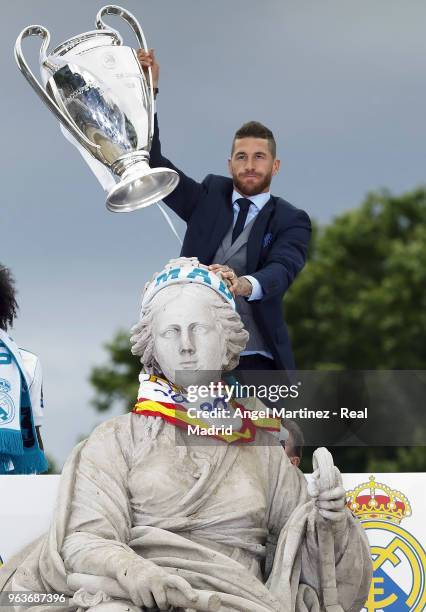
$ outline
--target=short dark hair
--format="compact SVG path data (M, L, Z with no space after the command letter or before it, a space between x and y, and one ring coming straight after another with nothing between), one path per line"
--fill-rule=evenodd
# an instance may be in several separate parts
M288 432L292 439L292 448L294 452L294 456L296 456L302 459L302 451L304 444L304 438L303 433L299 425L293 420L286 419L282 422L284 427Z
M276 142L273 134L271 130L261 123L256 121L250 121L243 124L236 132L234 136L232 144L231 155L233 154L236 139L246 138L249 137L266 139L271 153L275 160L276 154Z
M18 307L16 296L15 283L12 275L9 269L1 264L0 265L0 328L6 331L9 325L12 325L17 313Z

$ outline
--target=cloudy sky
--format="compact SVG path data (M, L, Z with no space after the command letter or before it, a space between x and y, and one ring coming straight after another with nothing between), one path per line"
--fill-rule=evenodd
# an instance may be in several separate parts
M209 172L225 174L232 133L245 121L256 118L270 126L276 136L283 169L273 183L273 193L283 196L324 224L341 212L358 205L368 190L386 187L398 193L425 182L425 110L426 5L423 0L321 0L214 0L120 0L140 20L150 46L155 48L162 68L158 106L164 152L194 178L201 179ZM44 435L47 450L60 466L79 436L87 434L103 417L89 405L94 393L87 382L90 368L106 360L102 345L119 328L128 328L136 319L141 288L148 277L179 251L178 243L156 207L120 216L105 211L103 191L83 161L60 133L56 121L21 76L12 57L16 35L28 24L40 23L50 29L53 46L78 33L93 29L95 14L105 2L98 0L16 0L2 3L1 69L2 79L2 195L0 209L1 242L0 261L13 269L19 289L20 315L13 334L17 342L41 355L45 376L46 416ZM36 71L39 39L24 42L25 53ZM114 21L130 45L136 44L124 23ZM185 226L178 220L177 229L182 236Z

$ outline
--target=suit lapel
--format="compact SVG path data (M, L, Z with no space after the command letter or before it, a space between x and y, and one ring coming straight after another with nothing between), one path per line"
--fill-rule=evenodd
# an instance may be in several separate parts
M273 195L258 214L255 219L247 244L247 273L252 273L256 271L261 251L264 236L272 215L275 209L275 201Z
M210 241L211 258L213 256L229 228L233 222L232 194L233 186L232 180L229 179L223 189L218 195L217 212L216 222L212 230Z

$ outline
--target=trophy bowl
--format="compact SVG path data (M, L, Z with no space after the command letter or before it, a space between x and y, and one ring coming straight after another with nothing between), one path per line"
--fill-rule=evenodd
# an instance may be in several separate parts
M121 35L103 22L103 15L116 15L125 20L132 28L137 38L139 47L148 50L143 31L133 15L119 6L107 5L100 10L96 18L96 30L80 34L49 50L50 34L45 27L37 25L29 26L22 31L15 44L15 58L22 73L39 96L70 134L78 146L83 147L96 160L104 165L117 179L116 185L108 192L106 205L109 210L115 212L128 212L151 205L171 193L179 182L179 173L167 168L149 168L149 153L153 136L154 116L154 104L152 74L149 67L146 77L133 49L124 45ZM41 84L33 75L22 53L22 40L30 36L38 36L42 38L40 57Z

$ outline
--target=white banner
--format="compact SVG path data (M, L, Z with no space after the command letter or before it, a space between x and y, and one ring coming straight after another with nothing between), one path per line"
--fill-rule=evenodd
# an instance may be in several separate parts
M352 512L360 518L370 541L374 570L373 581L365 608L365 612L423 612L426 608L426 591L425 587L426 557L425 549L426 537L426 473L399 473L395 474L344 474L343 479L348 495L348 505ZM0 480L0 557L4 563L15 553L47 530L54 507L60 476L2 476Z

